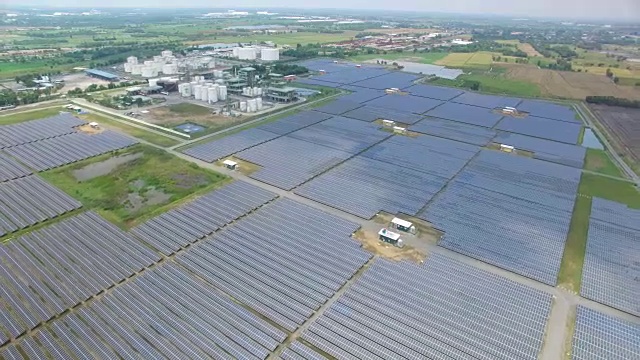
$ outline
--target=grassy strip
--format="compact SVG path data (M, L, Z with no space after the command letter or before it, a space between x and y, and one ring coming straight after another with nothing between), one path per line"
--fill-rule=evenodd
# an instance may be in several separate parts
M578 144L582 144L584 140L585 130L586 132L586 127L582 126L579 133Z
M603 198L625 204L633 208L640 209L640 191L631 183L626 181L609 178L592 174L583 173L579 189L579 193L586 196Z
M617 166L613 162L608 155L604 150L594 149L589 148L586 153L584 169L616 177L621 177L622 179L623 175Z
M62 111L66 110L59 106L53 106L53 107L30 111L26 111L8 114L3 114L0 118L0 125L9 125L23 122L33 120L40 119L57 115Z
M508 79L502 74L498 72L492 73L484 72L482 73L473 73L461 75L455 80L450 80L441 78L437 78L429 82L430 84L468 89L476 81L479 85L478 91L488 93L514 96L533 97L541 97L541 91L537 85L526 81Z
M126 124L122 122L113 119L104 115L93 112L89 114L81 115L79 117L88 121L94 121L108 128L111 128L122 131L127 134L132 136L159 146L166 147L174 146L180 143L180 141L167 137L157 133L148 131L144 129Z

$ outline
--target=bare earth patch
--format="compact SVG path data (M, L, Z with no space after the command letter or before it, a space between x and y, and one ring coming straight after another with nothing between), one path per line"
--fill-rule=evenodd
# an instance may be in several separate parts
M520 43L516 45L518 49L526 53L530 57L543 57L543 55L538 52L531 44L527 43Z
M418 263L422 263L426 257L426 252L422 252L406 244L402 249L386 243L379 240L376 232L360 229L352 236L356 239L361 242L364 249L372 253L391 260L398 261L407 260Z
M105 131L105 129L100 126L95 128L87 124L80 126L77 129L81 132L92 135L101 133Z

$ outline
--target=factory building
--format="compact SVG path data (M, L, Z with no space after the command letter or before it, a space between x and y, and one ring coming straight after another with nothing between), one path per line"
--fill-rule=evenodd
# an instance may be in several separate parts
M289 103L297 100L296 88L288 87L268 87L266 93L266 97L271 100L276 102L285 103Z
M112 81L117 81L120 79L117 75L100 70L94 69L89 69L85 70L86 75L91 77L98 78L103 80Z

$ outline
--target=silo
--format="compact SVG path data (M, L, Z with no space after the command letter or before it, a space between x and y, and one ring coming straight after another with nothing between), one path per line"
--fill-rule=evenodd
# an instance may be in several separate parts
M223 85L219 87L219 93L218 97L220 101L225 101L227 98L227 87Z
M263 108L263 103L262 98L256 98L257 111L261 111Z
M208 102L208 87L203 87L205 86L201 87L200 99L205 102Z
M277 61L279 60L279 56L280 54L278 49L264 48L261 51L261 59L264 61Z
M198 85L197 81L191 81L190 84L191 92L193 95L195 88L195 86Z
M247 112L251 113L256 112L257 108L257 104L255 99L251 99L247 101Z
M214 103L218 101L217 93L217 89L214 87L209 87L208 90L208 99L209 103Z
M133 56L129 56L131 57L127 57L127 63L132 64L138 64L138 61L137 57Z
M132 69L131 71L132 75L141 75L142 73L142 69L144 66L140 64L134 64L132 65Z
M201 92L202 86L200 85L196 85L194 88L194 93L193 91L194 99L196 100L200 100L201 98Z
M161 52L161 56L164 57L169 57L173 55L172 52L173 51L165 50Z
M240 111L245 112L247 112L247 102L243 102L245 101L241 102L240 103Z
M133 64L126 62L128 63L124 63L124 71L127 73L131 73L132 69L132 66Z

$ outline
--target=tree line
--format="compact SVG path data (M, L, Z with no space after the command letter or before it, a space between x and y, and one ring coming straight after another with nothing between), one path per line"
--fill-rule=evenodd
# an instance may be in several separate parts
M616 106L628 108L640 108L640 101L636 100L632 100L623 98L619 98L611 96L587 96L585 100L587 103L598 104L602 104L610 106Z

